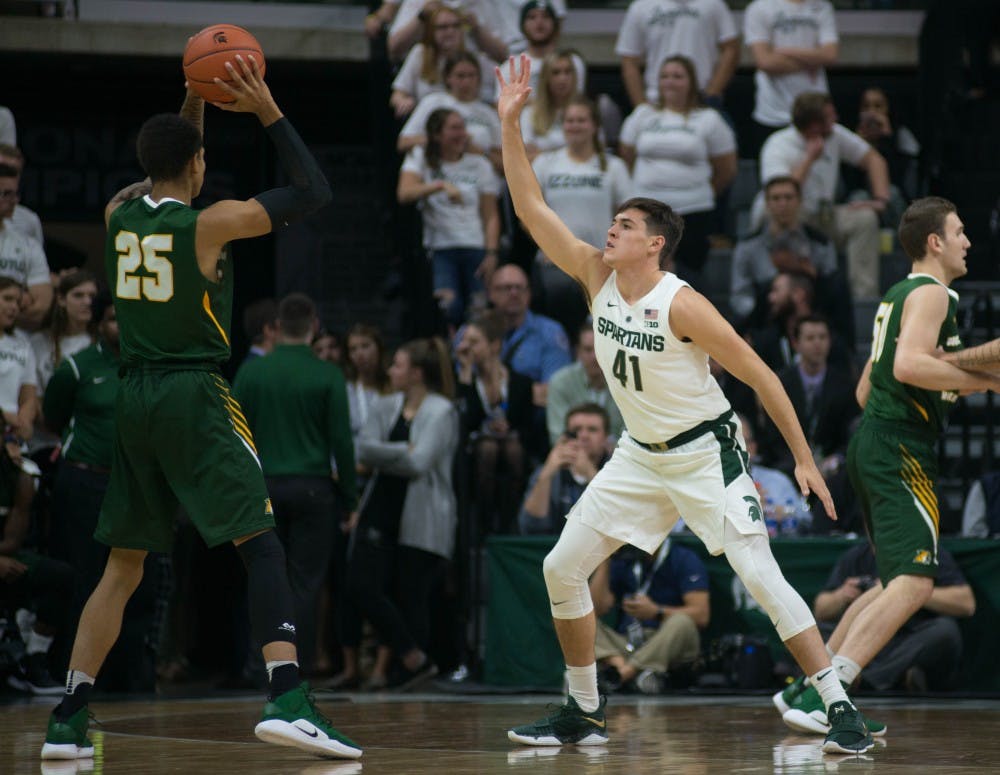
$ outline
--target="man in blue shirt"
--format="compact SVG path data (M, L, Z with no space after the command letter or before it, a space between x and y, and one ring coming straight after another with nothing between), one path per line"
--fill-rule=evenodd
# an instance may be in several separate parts
M607 667L604 673L610 685L625 685L632 682L641 693L656 694L662 692L664 675L679 667L690 666L700 655L700 631L708 625L710 613L707 570L696 554L686 547L674 545L668 537L654 556L650 556L626 546L596 570L590 582L590 589L598 619L595 650L598 663ZM599 619L615 608L617 625L613 628Z

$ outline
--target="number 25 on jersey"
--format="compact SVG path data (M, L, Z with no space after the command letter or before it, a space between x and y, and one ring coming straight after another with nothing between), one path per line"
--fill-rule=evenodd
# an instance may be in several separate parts
M136 233L122 230L115 237L115 247L118 254L116 292L116 298L132 300L146 299L155 302L166 302L172 298L174 291L173 264L163 254L172 252L173 234L150 234L140 239ZM139 275L135 272L141 265L148 274Z

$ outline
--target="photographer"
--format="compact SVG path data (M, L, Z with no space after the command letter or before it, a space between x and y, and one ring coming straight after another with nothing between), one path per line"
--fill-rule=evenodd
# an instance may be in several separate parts
M586 487L607 460L607 442L609 431L609 416L604 408L594 403L584 403L570 409L566 417L565 431L553 447L542 466L535 471L530 480L527 493L518 517L519 533L524 534L545 534L558 535L562 529L562 521Z
M962 652L962 638L955 618L974 615L976 602L973 593L952 555L945 549L938 547L939 572L930 599L901 629L865 669L861 677L863 684L880 691L903 688L909 691L921 692L927 689L946 690L952 687ZM865 543L851 548L840 557L825 585L814 601L813 611L822 632L828 635L834 625L851 606L857 608L850 613L856 617L867 601L874 599L874 592L859 603L854 603L870 589L882 589L870 543Z

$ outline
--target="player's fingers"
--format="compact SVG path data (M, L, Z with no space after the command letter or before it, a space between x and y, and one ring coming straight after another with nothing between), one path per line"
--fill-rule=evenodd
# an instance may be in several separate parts
M260 70L260 66L255 57L250 53L248 57L250 61L250 66L252 77L255 82L261 82L263 79Z
M246 88L247 84L239 68L230 61L226 61L225 66L233 82L238 87L237 92L238 93ZM237 55L238 64L245 66L240 55Z
M248 82L253 79L253 71L250 62L248 62L246 58L239 54L236 54L236 59L239 65L240 74L244 81Z

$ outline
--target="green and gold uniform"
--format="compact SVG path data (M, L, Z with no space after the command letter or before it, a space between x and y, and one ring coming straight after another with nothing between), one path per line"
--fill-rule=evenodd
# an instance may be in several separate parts
M948 412L959 397L957 392L928 390L902 383L892 374L905 299L914 289L940 281L926 274L911 274L886 292L875 316L872 347L871 387L861 423L848 448L848 472L861 503L873 540L880 577L885 584L898 575L937 576L938 562L939 508L935 485L938 474L936 445ZM957 322L958 294L948 287L949 307L939 332L937 345L948 352L961 348Z
M94 537L114 547L164 551L170 550L178 504L184 508L209 547L273 526L273 517L252 435L219 367L230 355L229 331L233 286L232 263L225 254L219 257L215 282L205 278L198 267L195 244L198 211L170 197L157 203L147 196L122 203L110 217L104 260L120 329L122 376L116 408L111 480Z

